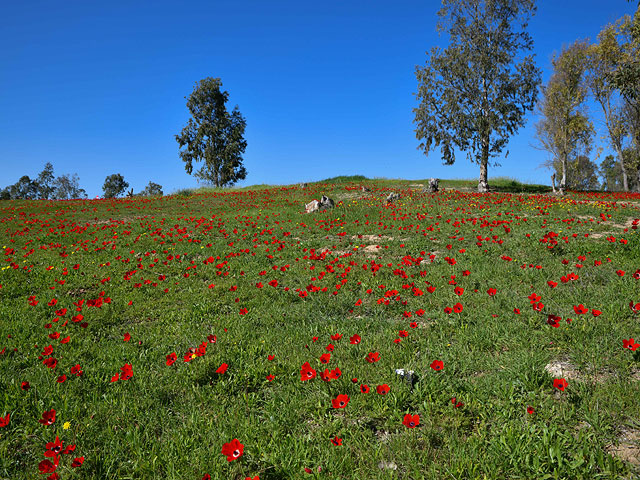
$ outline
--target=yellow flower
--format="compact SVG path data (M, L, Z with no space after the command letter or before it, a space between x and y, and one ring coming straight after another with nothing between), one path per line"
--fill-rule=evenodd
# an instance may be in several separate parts
M68 430L69 429L71 425L68 421L63 424L63 428L64 430Z

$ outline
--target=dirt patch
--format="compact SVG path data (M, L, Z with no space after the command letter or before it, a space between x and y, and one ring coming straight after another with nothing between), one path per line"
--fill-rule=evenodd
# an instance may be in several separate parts
M601 383L617 376L615 372L611 371L601 371L596 373L582 372L574 365L567 360L553 360L544 367L549 374L555 378L563 378L567 380L589 381L592 382Z
M384 240L394 240L394 237L387 236L381 235L355 235L351 237L351 238L355 240L363 240L369 242Z
M618 437L618 441L617 445L611 445L606 447L606 451L613 456L623 461L631 464L635 466L640 466L640 429L623 429Z

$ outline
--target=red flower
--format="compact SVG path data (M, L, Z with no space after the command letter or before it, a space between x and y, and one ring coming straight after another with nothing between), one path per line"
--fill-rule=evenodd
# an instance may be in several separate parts
M275 358L275 356L273 355L268 355L267 359L270 361L273 361Z
M382 384L384 385L378 385L376 388L376 392L381 395L385 395L390 391L390 387L386 384Z
M65 382L67 378L65 374L58 376L57 380L56 378L57 383L63 383Z
M640 313L640 302L634 305L632 301L631 303L630 301L629 306L633 313Z
M567 386L568 386L568 382L564 379L554 379L553 384L554 388L556 388L562 391L564 391Z
M449 314L451 314L453 311L454 310L450 307L445 307L444 309L444 313Z
M433 370L438 371L442 370L443 368L443 362L440 360L434 360L431 364L430 366Z
M300 374L301 376L301 381L306 381L312 379L316 377L316 370L311 367L309 363L310 362L306 362L302 365Z
M226 363L222 363L218 368L215 373L222 374L223 374L227 371L228 367L228 364Z
M166 356L166 365L169 366L173 365L177 359L177 354L174 352Z
M617 270L616 273L617 275L621 277L625 275L625 271L621 270Z
M414 428L419 425L420 421L420 418L418 414L412 416L411 414L406 414L404 417L402 424L406 426L408 428Z
M49 460L45 460L41 461L38 465L38 468L41 474L46 474L50 473L55 472L56 469L58 464L58 459L57 457L54 459L55 463L53 463Z
M640 345L639 343L635 343L633 338L629 338L631 339L625 340L623 338L623 348L628 349L632 351L636 351L639 347L640 349Z
M131 336L128 332L124 334L124 338L123 338L125 342L129 342L131 340Z
M332 335L331 336L331 340L336 341L340 340L342 338L343 334L334 334Z
M337 437L338 436L334 436L333 440L332 438L331 440L332 444L336 446L341 446L342 444L342 439Z
M347 395L343 394L339 394L336 398L332 400L332 404L333 408L338 409L345 408L348 403L349 403L350 397Z
M132 366L129 364L125 364L121 369L120 380L127 380L131 378L133 374L132 371Z
M9 423L10 419L10 415L8 412L5 417L0 417L0 428L6 427Z
M246 308L242 308L239 310L239 314L242 315L246 315L248 313L248 309Z
M270 382L272 382L274 379L275 378L274 375L271 374L267 376L266 379Z
M459 408L465 405L464 404L463 402L458 402L456 397L452 397L451 400L450 400L454 408Z
M74 458L73 462L71 463L71 467L74 468L76 468L82 465L84 461L84 456L80 457Z
M328 363L330 361L331 355L330 353L325 353L320 356L320 362L324 364Z
M361 393L365 393L366 394L370 392L370 389L368 385L364 384L363 383L360 387L360 389Z
M30 383L27 381L23 381L21 384L21 388L24 392L25 391L29 390L30 386Z
M462 304L458 302L453 306L453 310L455 313L459 313L463 311L463 306Z
M592 309L592 314L595 318L596 317L602 314L602 312L601 311L596 309Z
M551 288L555 288L558 284L557 282L553 281L547 281L547 283Z
M227 457L227 461L231 462L232 461L238 459L241 455L242 457L244 445L240 443L237 439L233 439L232 441L224 444L222 448L222 452L221 453Z
M361 342L361 338L360 335L356 334L354 334L354 335L350 337L350 344L358 344Z
M373 363L379 361L380 357L380 356L379 352L369 352L366 358L366 361L369 363Z
M46 450L44 454L45 457L53 457L55 461L56 467L58 463L57 460L59 454L63 452L63 442L60 441L57 435L54 442L48 442L45 446Z
M575 313L578 314L584 314L588 312L589 310L581 304L577 306L574 305L573 308Z
M49 410L51 411L47 411L43 412L42 417L38 422L44 425L51 425L55 423L56 415L56 410L54 409Z
M460 296L464 293L464 288L457 286L454 290L454 294Z
M532 406L528 406L526 410L528 414L533 415L535 412L534 408Z
M495 288L490 288L487 290L487 294L490 296L492 296L496 295L497 291Z

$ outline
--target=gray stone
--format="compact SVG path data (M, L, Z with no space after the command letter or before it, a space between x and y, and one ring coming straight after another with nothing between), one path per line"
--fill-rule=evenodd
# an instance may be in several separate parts
M392 192L387 196L386 201L389 204L394 203L400 198L399 194L395 192Z
M361 190L363 193L370 192L370 189L368 187L364 186L363 187L362 185Z
M428 189L429 193L435 193L439 191L439 185L438 187L439 180L436 178L430 178L429 181L429 185Z
M479 181L478 186L478 192L482 193L486 193L489 192L489 187L487 182Z
M320 200L318 208L321 210L325 210L330 209L335 207L335 204L333 200L328 197L324 195L323 195Z
M319 208L320 202L317 201L319 200L312 200L311 202L305 205L305 212L307 213L311 213L317 211Z

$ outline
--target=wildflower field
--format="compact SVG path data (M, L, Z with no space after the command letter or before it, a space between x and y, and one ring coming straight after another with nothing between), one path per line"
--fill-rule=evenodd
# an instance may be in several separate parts
M211 191L166 197L64 201L4 201L0 210L0 479L263 479L314 478L349 479L557 479L636 478L640 446L640 194L570 193L565 196L498 192L483 194L446 189L431 195L410 182L346 179L333 183ZM305 215L304 204L325 194L336 201L335 209ZM384 200L392 190L401 195L393 205Z

